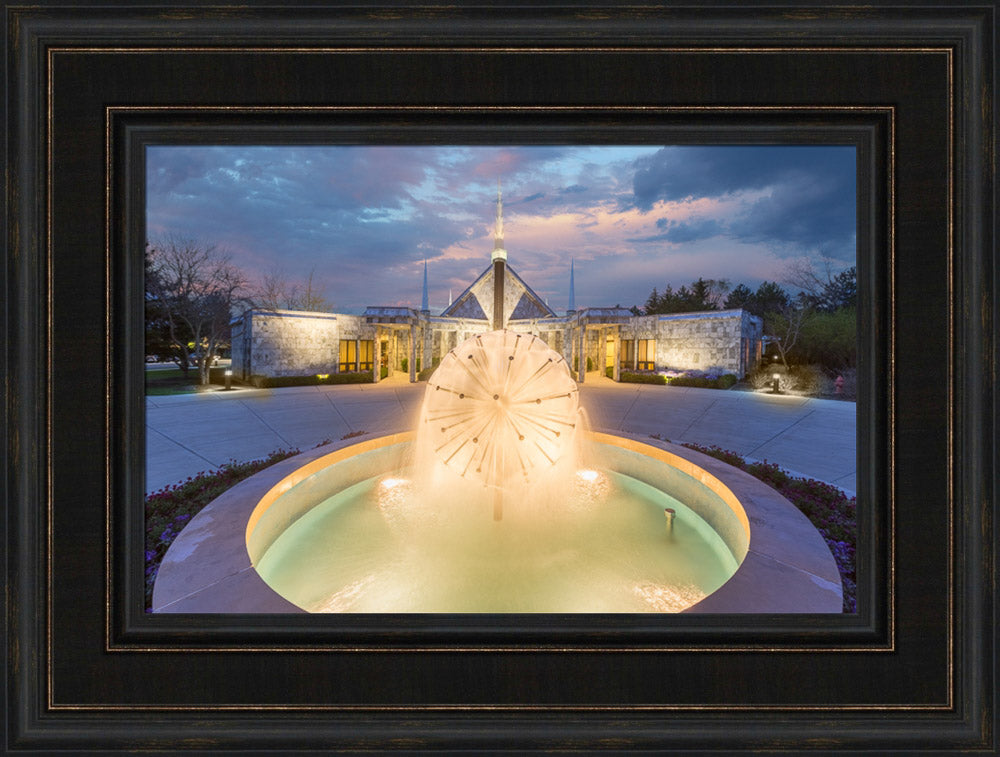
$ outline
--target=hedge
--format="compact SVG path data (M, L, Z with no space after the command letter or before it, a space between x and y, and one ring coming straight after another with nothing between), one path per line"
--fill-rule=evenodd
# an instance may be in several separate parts
M680 376L669 379L667 383L670 385L718 389L727 389L737 383L737 377L732 374L725 374L715 379L710 379L706 377L702 377Z
M249 380L250 385L259 388L275 388L297 386L354 384L363 383L372 383L372 371L364 372L336 373L325 374L325 378L320 378L317 374L310 375L269 377L258 375L252 375Z
M666 377L655 373L644 373L624 372L620 372L620 383L627 383L650 384L663 385L667 383Z

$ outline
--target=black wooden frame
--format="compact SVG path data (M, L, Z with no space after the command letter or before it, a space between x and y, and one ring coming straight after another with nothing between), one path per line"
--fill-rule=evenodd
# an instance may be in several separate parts
M7 108L6 403L6 745L11 751L181 749L624 749L988 751L996 747L995 480L997 474L995 176L996 2L847 10L819 2L748 10L704 4L697 8L554 6L487 11L470 8L277 6L132 8L131 4L5 7ZM147 617L137 595L137 499L142 490L141 222L142 146L149 139L252 142L279 132L294 141L360 139L409 142L638 140L846 139L859 146L862 390L859 406L859 503L866 560L860 614L842 617L536 618L352 618Z

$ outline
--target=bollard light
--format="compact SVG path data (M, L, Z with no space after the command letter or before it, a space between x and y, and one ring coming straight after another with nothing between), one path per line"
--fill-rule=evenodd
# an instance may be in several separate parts
M232 370L228 368L224 371L225 379L225 390L231 390Z
M779 393L779 382L780 374L774 373L772 376L773 380L773 384L772 393L776 394Z

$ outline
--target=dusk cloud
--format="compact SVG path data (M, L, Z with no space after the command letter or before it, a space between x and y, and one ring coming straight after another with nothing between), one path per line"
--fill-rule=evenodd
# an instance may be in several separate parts
M432 308L443 307L490 264L498 177L503 187L506 243L511 264L556 311L566 308L570 259L576 260L577 305L641 304L653 286L681 285L701 276L754 283L778 276L786 259L809 254L831 254L848 265L854 262L855 204L853 147L627 147L527 146L443 147L179 146L147 148L147 237L153 241L172 236L230 249L234 262L254 278L279 269L291 280L302 280L311 273L339 312L358 312L369 304L419 305L424 258L428 261Z

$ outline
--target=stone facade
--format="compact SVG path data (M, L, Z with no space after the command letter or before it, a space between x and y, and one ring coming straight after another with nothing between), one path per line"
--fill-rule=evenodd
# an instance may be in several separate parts
M762 335L762 321L741 309L635 317L633 322L622 328L621 339L655 340L655 361L657 369L700 370L719 369L742 376L749 372L759 357L759 346Z
M341 339L374 339L376 329L360 316L283 310L251 310L232 323L232 365L235 376L247 381L253 375L270 377L297 376L337 372Z
M481 318L436 316L408 308L370 308L363 316L289 311L249 311L233 323L233 366L235 374L244 380L253 375L288 376L338 372L340 340L371 340L374 344L376 364L387 367L390 374L403 369L405 358L407 371L415 380L416 368L432 365L469 337L491 330L489 320ZM669 315L633 316L629 311L613 308L590 308L562 316L507 320L508 330L535 336L563 356L581 382L588 367L597 372L610 367L616 380L622 370L634 370L637 340L649 340L653 370L719 370L741 376L751 372L759 359L763 322L741 309ZM624 357L627 352L633 356L631 362Z

